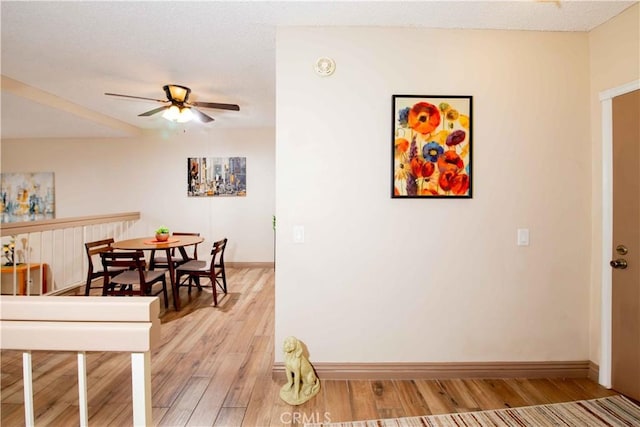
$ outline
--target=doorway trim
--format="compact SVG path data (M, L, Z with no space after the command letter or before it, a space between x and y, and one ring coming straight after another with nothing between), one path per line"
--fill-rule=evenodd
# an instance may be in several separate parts
M640 79L599 93L599 99L601 103L602 144L602 207L601 242L602 247L601 260L602 271L601 276L601 328L600 335L601 351L599 369L599 384L611 389L612 337L612 278L611 271L608 267L612 251L613 215L613 123L612 108L613 98L640 89Z

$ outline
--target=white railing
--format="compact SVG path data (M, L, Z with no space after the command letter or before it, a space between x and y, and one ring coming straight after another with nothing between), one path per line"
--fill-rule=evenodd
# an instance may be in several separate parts
M150 353L160 340L159 299L155 297L117 298L61 296L1 296L0 301L0 350L18 350L23 352L23 370L25 426L35 426L32 374L32 351L68 351L77 352L78 367L79 413L80 426L88 426L87 370L86 351L131 352L133 425L138 426L152 425Z
M2 294L19 295L39 295L54 294L78 286L86 281L88 263L84 246L86 242L112 237L116 240L126 239L136 234L140 218L140 212L130 212L114 214L46 220L29 222L3 223L1 227L2 245L14 244L14 265L5 265L9 260L3 256L0 283Z

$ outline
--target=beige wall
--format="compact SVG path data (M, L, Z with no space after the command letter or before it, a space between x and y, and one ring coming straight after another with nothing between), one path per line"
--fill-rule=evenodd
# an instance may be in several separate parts
M288 335L296 335L308 344L313 360L322 362L587 360L589 353L589 313L591 214L591 175L588 35L582 33L358 28L286 28L279 31L277 41L277 80L276 163L288 165L277 170L276 187L279 225L276 279L276 346ZM474 113L473 200L399 200L390 198L391 94L472 95ZM315 76L312 65L318 56L331 56L338 66L333 77ZM531 245L525 248L516 246L516 228L530 228ZM292 243L293 225L305 226L305 244Z
M175 231L199 231L204 237L203 254L207 253L213 240L228 236L229 244L225 260L239 262L273 262L273 241L272 216L275 210L274 128L263 129L227 130L206 129L196 134L179 132L162 136L156 135L127 139L61 140L2 140L2 172L51 171L55 172L56 214L58 218L131 211L141 211L141 229L151 236L154 229L163 224ZM247 196L227 198L191 198L186 195L186 167L188 157L224 157L229 156L247 156Z
M589 63L591 75L590 94L591 118L591 133L592 173L591 177L592 191L591 209L593 213L592 222L592 270L590 331L590 359L598 363L600 359L600 321L602 258L601 224L602 220L602 131L600 93L640 79L640 6L636 4L615 18L593 30L589 34L589 44L590 54Z

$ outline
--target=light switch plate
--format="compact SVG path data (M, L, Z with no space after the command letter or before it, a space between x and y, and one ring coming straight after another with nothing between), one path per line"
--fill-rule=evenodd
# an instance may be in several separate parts
M293 239L294 243L304 243L304 238L305 240L304 233L304 226L300 225L295 225L293 228Z
M525 228L521 229L517 229L517 245L520 246L528 246L529 244L529 229L523 229Z

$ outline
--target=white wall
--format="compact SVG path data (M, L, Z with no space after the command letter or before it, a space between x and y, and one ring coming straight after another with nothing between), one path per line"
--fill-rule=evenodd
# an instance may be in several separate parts
M203 253L207 253L213 241L227 236L230 242L224 259L233 262L273 262L273 241L272 218L275 203L274 184L274 129L220 130L212 129L195 133L174 132L165 134L123 139L65 140L58 139L2 140L2 172L54 171L55 175L56 218L134 211L141 211L142 228L150 236L159 225L167 225L172 231L199 231L206 240L203 246ZM225 157L230 156L247 156L247 197L187 198L187 157Z
M357 28L282 28L277 35L276 181L278 228L276 283L276 347L290 334L304 340L315 362L396 362L586 360L589 354L589 310L591 215L591 176L588 35L583 33ZM391 94L473 95L473 199L398 200L390 198ZM338 66L333 77L315 76L312 64L320 56L332 57ZM516 230L520 227L530 228L531 246L516 247ZM305 226L305 244L292 243L293 225Z
M602 268L609 269L608 265L602 263L601 257L602 251L601 227L602 223L602 133L600 92L640 79L640 5L636 4L618 16L590 32L589 37L591 84L591 109L592 195L592 210L593 214L592 231L593 238L592 243L591 330L590 360L599 363L600 359L601 286Z

